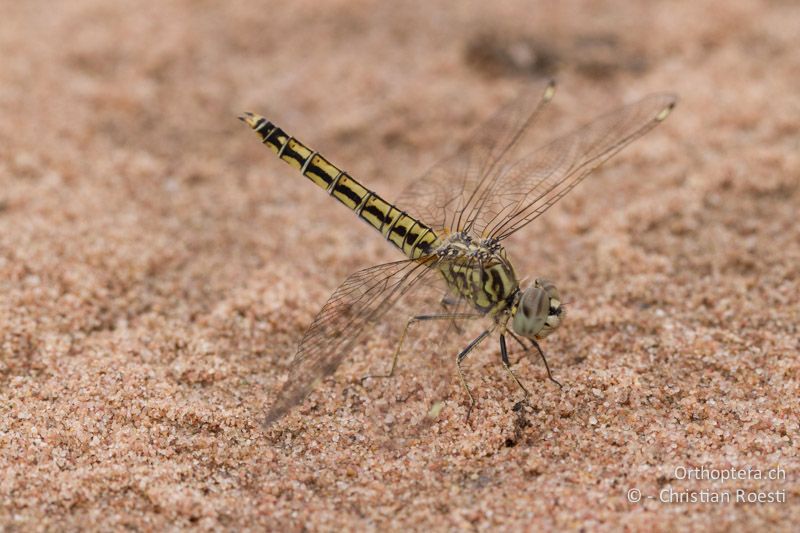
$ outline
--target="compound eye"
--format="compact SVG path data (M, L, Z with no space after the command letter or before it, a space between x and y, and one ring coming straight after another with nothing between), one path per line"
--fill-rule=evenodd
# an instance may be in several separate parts
M549 315L550 299L545 290L537 290L532 296L534 300L535 312L535 316L538 318L544 317L545 318Z
M512 326L517 333L527 337L531 337L539 332L545 324L549 314L550 300L544 289L535 287L527 289L522 297L515 317Z
M535 286L540 288L547 293L548 297L556 301L555 303L560 303L560 298L558 290L554 284L550 281L546 279L542 278L535 279Z
M533 318L546 317L549 313L549 298L544 290L540 288L534 288L529 290L524 294L521 302L524 314L528 317Z

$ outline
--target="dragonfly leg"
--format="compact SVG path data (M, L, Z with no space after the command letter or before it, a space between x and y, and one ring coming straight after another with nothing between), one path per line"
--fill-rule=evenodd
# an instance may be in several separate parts
M561 388L564 386L552 376L547 360L543 351L540 346L536 340L531 339L533 346L535 346L538 351L545 366L549 379Z
M517 366L524 357L528 356L528 352L531 347L526 346L520 338L510 330L507 330L507 332L523 349L523 354L514 362L512 366Z
M501 358L504 366L516 383L524 392L526 399L530 393L524 385L520 381L514 373L509 364L506 342L505 341L505 336L501 333L500 338Z
M469 353L482 341L491 333L491 330L486 330L468 344L469 345L460 352L457 357L457 368L462 385L466 392L470 400L470 405L466 414L465 423L469 420L470 415L475 403L475 400L465 380L461 365L462 362Z
M447 313L443 314L419 315L411 317L407 322L401 335L393 355L391 367L387 374L367 375L360 379L362 383L369 378L389 378L393 376L396 369L400 351L405 340L410 326L416 322L424 321L443 320L472 319L483 317L483 315L471 313Z
M510 331L506 331L526 350L522 357L519 358L515 364L518 364L521 359L527 355L529 350L534 347L537 349L545 366L549 379L561 388L563 388L562 384L552 376L547 360L543 351L537 341L533 339L529 339L533 345L527 348L519 337Z
M446 294L442 298L440 302L441 307L443 308L445 312L452 312L451 309L459 303L459 300L451 295ZM462 329L458 324L454 318L451 324L456 333L460 334L464 333Z

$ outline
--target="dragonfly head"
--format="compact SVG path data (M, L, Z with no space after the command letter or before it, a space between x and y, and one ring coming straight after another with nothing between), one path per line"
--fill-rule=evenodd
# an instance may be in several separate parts
M534 285L526 289L521 293L516 310L513 317L512 327L515 333L531 339L542 339L551 333L558 327L565 316L565 310L561 302L557 288L550 281L543 279L536 279Z

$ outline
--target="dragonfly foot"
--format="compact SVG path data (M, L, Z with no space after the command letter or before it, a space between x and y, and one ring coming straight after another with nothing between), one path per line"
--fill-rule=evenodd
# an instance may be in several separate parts
M475 399L470 396L470 403L465 416L464 423L467 424L469 423L471 413L475 404Z
M393 377L393 373L387 373L389 374L384 374L372 375L372 374L364 376L360 378L360 383L363 387L365 382L365 381L369 379L387 379Z

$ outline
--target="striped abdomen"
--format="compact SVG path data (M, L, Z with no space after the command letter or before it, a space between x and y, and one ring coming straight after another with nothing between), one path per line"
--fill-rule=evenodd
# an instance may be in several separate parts
M247 113L241 119L257 132L263 143L273 150L282 160L298 170L310 180L357 214L360 218L379 231L390 242L399 248L410 258L415 259L430 252L439 239L434 231L428 226L405 213L362 185L351 176L338 168L315 151L310 149L261 116Z

